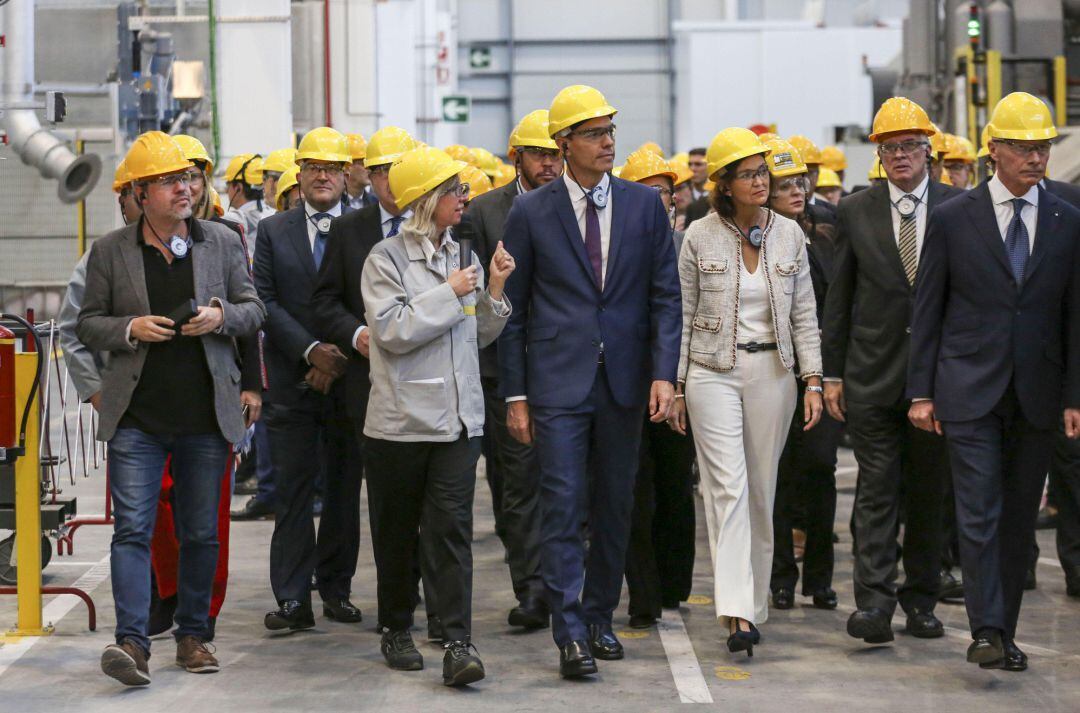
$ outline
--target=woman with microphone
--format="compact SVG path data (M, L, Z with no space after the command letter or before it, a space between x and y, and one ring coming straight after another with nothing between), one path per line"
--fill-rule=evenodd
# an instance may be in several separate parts
M671 425L682 432L688 415L692 421L713 564L716 616L728 630L728 649L752 654L761 637L755 625L766 621L773 545L772 514L778 462L796 400L796 384L791 371L797 360L807 390L803 420L807 431L817 423L822 412L820 347L815 306L803 231L797 223L766 208L770 192L770 173L764 158L769 149L748 129L728 128L715 135L707 152L709 177L716 183L710 198L716 212L694 222L686 232L679 262L683 309L683 327L677 389L686 399L678 399Z
M490 264L490 281L485 289L484 272L471 250L460 250L450 231L459 223L469 187L457 177L467 166L438 149L424 146L404 154L389 170L389 186L400 210L412 210L400 233L374 246L363 268L361 286L367 325L370 330L371 394L364 428L372 541L377 571L381 650L391 669L420 670L424 663L410 636L416 584L414 560L421 532L426 556L432 560L436 609L445 633L444 685L467 685L485 677L484 667L470 641L472 574L472 513L476 464L480 453L485 414L477 350L497 339L511 311L502 289L515 264L500 242Z

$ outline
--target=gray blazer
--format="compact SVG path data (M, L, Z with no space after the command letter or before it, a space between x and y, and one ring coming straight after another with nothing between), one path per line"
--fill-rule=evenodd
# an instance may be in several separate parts
M89 350L110 354L101 372L102 402L97 438L106 441L112 438L137 386L149 347L146 343L127 341L128 324L136 317L150 314L142 252L136 237L138 223L112 232L95 242L88 264L85 293L76 331L77 337ZM189 258L193 263L196 302L206 306L213 298L223 308L224 320L221 332L201 336L208 366L214 383L216 417L223 437L231 443L241 442L246 431L240 403L240 371L233 338L254 334L265 318L265 307L258 298L247 269L247 259L242 246L230 229L222 225L198 220L200 239L195 240Z
M77 321L83 300L86 282L87 267L90 251L88 250L78 262L70 278L58 319L58 330L65 363L69 375L81 401L85 402L102 389L100 372L104 361L104 356L89 349L79 340L76 334Z
M432 264L434 249L429 239L406 228L398 235L374 245L364 265L361 282L366 321L371 332L370 370L371 387L364 430L367 437L396 441L452 442L460 437L463 426L469 438L482 435L485 416L484 401L479 372L478 349L492 343L501 332L510 314L509 301L494 302L484 287L483 267L474 293L459 299L440 271ZM458 263L458 244L451 241L447 246L452 270Z

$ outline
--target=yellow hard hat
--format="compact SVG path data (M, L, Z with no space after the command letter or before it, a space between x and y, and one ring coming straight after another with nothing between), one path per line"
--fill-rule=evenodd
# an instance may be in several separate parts
M330 127L323 126L313 129L305 134L298 147L295 159L297 163L304 160L314 160L339 163L351 163L352 158L346 137L341 133Z
M638 150L644 150L649 151L663 158L666 156L658 143L651 141L647 141L640 146Z
M653 176L667 176L672 180L673 186L679 175L664 158L650 149L647 144L629 154L618 177L631 182L638 182Z
M805 164L810 165L820 165L823 161L822 153L815 143L807 137L803 135L794 135L787 139L788 143L798 150Z
M415 148L418 144L405 130L395 126L389 126L376 131L368 140L366 156L364 162L365 167L370 168L387 164L391 164L405 153Z
M193 163L185 157L179 144L169 135L160 131L150 131L139 136L129 150L124 160L128 171L129 180L137 181L176 172L194 167Z
M842 184L839 177L838 173L834 170L826 166L822 166L819 170L819 174L816 186L818 189L825 188L842 188Z
M990 138L1034 141L1051 139L1058 136L1049 108L1042 100L1026 92L1013 92L1000 100L994 109L989 121Z
M227 166L224 176L226 182L242 182L252 186L261 186L263 179L263 163L260 155L252 153L243 153L234 156Z
M668 161L669 165L678 174L673 185L677 186L689 180L693 177L693 173L689 168L688 162L689 158L687 152L681 152L672 156Z
M832 145L828 145L821 148L821 157L823 166L830 169L835 172L843 171L847 168L846 156L842 150L836 146Z
M205 171L208 175L213 173L214 165L205 147L201 141L193 136L182 134L172 136L174 140L180 146L185 158L193 162L197 160L205 163Z
M116 169L112 186L112 190L118 194L122 192L123 188L131 182L131 179L126 166L126 160L121 160Z
M884 102L875 115L873 122L872 132L869 137L871 141L880 142L884 136L898 132L907 132L916 131L924 133L928 136L932 136L937 132L924 109L916 103L905 97L891 97Z
M275 206L278 211L284 210L284 203L283 199L290 189L298 185L298 179L300 168L298 165L293 165L282 173L278 181L275 199Z
M780 178L807 173L808 169L799 149L790 142L779 139L774 139L763 143L768 151L766 158L766 164L772 176Z
M505 164L500 164L498 172L493 182L493 188L500 188L511 183L516 180L517 176L516 170L513 166Z
M553 100L549 110L548 132L550 137L555 137L558 133L579 123L604 116L614 116L618 111L609 104L603 94L595 88L584 85L572 85L561 90Z
M483 171L473 165L468 165L460 172L459 176L462 182L469 184L469 192L467 200L471 200L492 190L493 186L491 181Z
M714 179L717 173L727 166L752 155L768 153L768 149L754 132L741 127L729 127L716 134L711 141L706 154L708 176Z
M366 149L367 143L362 134L356 133L351 133L346 135L348 148L353 162L362 161L366 158Z
M442 150L431 147L424 147L408 151L391 166L389 173L389 187L396 200L397 207L401 210L449 179L460 173L469 165L464 162L454 159Z
M453 144L445 147L443 150L454 159L462 161L473 166L479 167L479 160L473 150L466 146L459 144Z
M765 132L758 135L760 141L764 143L771 140L776 139L782 138L777 133L771 132Z
M941 160L949 148L948 141L945 133L941 131L935 124L931 123L931 127L934 129L935 133L930 136L930 143L932 156L933 160Z
M207 185L206 189L207 191L215 213L220 219L224 214L224 209L219 194L212 185Z
M990 135L989 132L989 125L983 127L981 134L979 151L977 153L977 158L989 157L989 151L988 147Z
M296 164L296 158L297 150L293 148L277 149L269 153L263 160L263 171L283 173Z
M508 144L508 156L513 157L517 147L530 147L557 150L558 146L551 138L549 132L549 112L545 109L539 109L531 112L520 120L511 133Z
M879 157L875 154L872 164L868 173L868 180L883 179L887 179L887 175L884 170Z
M966 163L974 163L977 157L974 145L966 137L950 134L948 137L948 149L944 157L945 161L962 161Z
M481 169L489 178L494 178L497 172L500 161L489 151L481 147L472 147L472 151L477 160L477 167Z

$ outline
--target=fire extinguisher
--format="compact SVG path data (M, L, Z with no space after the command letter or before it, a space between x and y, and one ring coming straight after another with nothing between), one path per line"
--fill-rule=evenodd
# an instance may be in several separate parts
M0 318L15 321L24 327L34 343L37 353L36 373L27 399L23 407L21 421L16 432L15 373L15 335L11 330L0 325L0 462L11 462L25 453L26 441L26 430L31 410L44 370L44 357L41 341L33 324L18 316L0 312Z

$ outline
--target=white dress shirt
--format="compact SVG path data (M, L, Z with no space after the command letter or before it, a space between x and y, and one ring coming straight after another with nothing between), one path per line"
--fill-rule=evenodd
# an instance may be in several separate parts
M916 265L921 254L927 221L927 207L926 203L928 198L929 175L910 193L917 199L915 215L916 221ZM891 217L894 241L899 245L899 231L901 220L901 216L895 204L908 193L896 186L891 181L888 182L889 196L891 203Z
M340 216L342 211L342 205L340 201L335 202L330 208L324 211L317 210L305 201L304 204L305 220L309 245L314 255L314 246L318 231L313 216L319 213L324 213L329 214L332 218L336 218ZM304 358L306 362L310 364L308 357L312 349L316 347L320 342L315 340L307 348L304 353Z
M1016 198L1022 198L1028 203L1023 206L1021 218L1027 230L1029 241L1029 256L1034 247L1038 210L1038 199L1039 195L1038 186L1032 186L1024 196L1015 196L1001 181L996 174L987 182L999 230L1003 241L1006 239L1009 226L1014 218L1014 205L1011 201Z
M601 275L601 290L606 275L611 233L611 219L613 208L613 197L610 184L610 176L605 173L599 184L607 192L608 203L603 209L597 208L600 230L600 237L602 258ZM563 173L563 179L566 185L574 212L581 232L581 239L585 241L586 229L586 218L587 202L584 189L575 182L568 173Z

